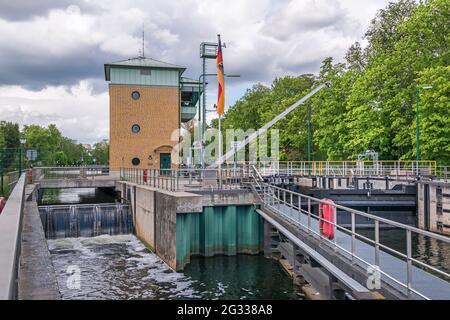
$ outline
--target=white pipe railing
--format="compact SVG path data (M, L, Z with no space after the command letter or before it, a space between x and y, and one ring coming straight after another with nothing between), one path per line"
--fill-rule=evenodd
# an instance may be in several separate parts
M428 299L428 297L413 286L412 271L413 264L434 273L449 281L450 277L449 273L416 258L412 257L412 234L415 234L432 239L436 241L442 241L446 245L450 245L450 238L442 235L437 234L363 212L301 194L268 184L264 183L259 194L264 206L283 216L293 223L306 230L307 233L315 236L322 241L332 246L335 250L339 250L343 253L349 255L352 261L357 261L366 266L372 266L373 264L357 254L356 249L356 240L359 239L373 246L375 266L379 267L381 274L398 285L406 290L407 297L414 294L423 299ZM406 234L406 254L395 249L380 242L380 224L404 230ZM406 262L406 282L399 280L396 276L381 268L379 260L381 250L393 254ZM332 240L323 236L319 228L319 223L312 224L313 221L322 221L333 225L334 229L342 232L342 234L349 236L351 244L349 250L336 242L336 237ZM356 231L356 218L357 216L373 221L375 238L371 239L361 234ZM318 214L313 213L312 207L321 204L326 204L330 205L334 208L335 216L334 222L325 219ZM350 229L338 224L336 213L338 208L341 213L348 213L351 217L351 225ZM295 216L287 213L287 209L292 210L298 214Z

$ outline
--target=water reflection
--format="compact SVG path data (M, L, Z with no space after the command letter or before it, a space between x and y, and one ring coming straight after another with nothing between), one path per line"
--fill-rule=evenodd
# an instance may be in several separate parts
M429 237L414 233L413 232L411 237L412 243L412 256L420 261L428 264L448 273L450 272L450 246L446 243ZM406 231L398 229L382 229L380 232L380 242L385 245L406 255ZM370 229L357 230L358 233L367 237L373 240L374 238L374 231Z

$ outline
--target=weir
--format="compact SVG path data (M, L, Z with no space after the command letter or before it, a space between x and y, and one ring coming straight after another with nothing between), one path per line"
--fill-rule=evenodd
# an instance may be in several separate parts
M112 204L66 205L61 205L39 206L39 212L45 233L46 238L51 239L69 237L93 237L105 234L111 235L126 234L134 233L132 214L127 204Z

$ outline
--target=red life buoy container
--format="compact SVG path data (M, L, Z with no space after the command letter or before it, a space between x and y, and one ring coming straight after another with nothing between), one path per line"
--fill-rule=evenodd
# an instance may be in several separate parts
M328 203L320 203L319 208L319 213L321 218L319 222L319 224L321 235L331 240L334 238L334 227L333 223L335 222L335 207L331 204L335 203L330 199L325 198L321 200L326 202Z
M144 169L143 172L143 183L146 184L147 182L148 176L147 169Z

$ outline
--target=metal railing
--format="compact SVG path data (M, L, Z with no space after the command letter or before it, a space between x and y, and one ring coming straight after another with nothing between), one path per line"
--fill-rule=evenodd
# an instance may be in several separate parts
M80 179L93 178L99 176L109 176L109 166L66 166L64 167L39 167L33 168L33 180L40 180L63 179Z
M386 160L378 161L261 161L253 164L263 176L272 175L288 175L309 176L313 175L340 176L398 176L403 177L432 176L436 175L437 170L436 161L430 161L426 160L422 161L396 160L394 161ZM224 164L227 168L233 166L244 166L253 165L246 162L238 162L237 164L229 163Z
M449 273L416 258L412 255L412 236L416 235L429 238L435 241L441 241L450 246L450 238L369 214L364 212L352 209L281 188L263 182L258 194L265 207L282 216L322 242L327 244L336 251L339 251L353 262L359 263L366 267L375 266L379 268L381 274L388 281L404 289L408 297L414 294L423 299L429 299L426 295L418 291L413 285L412 269L414 265L429 272L436 274L449 281L450 277ZM380 225L401 229L405 232L406 252L402 252L385 244L380 241ZM402 281L399 277L383 269L380 263L380 256L383 252L392 255L406 262L406 282ZM341 215L346 214L350 216L351 224L350 228L341 226L337 222L324 219L319 212L313 214L313 207L320 207L320 204L330 204L334 210L334 218L338 209ZM336 235L332 241L321 234L319 221L331 224L335 231L340 231L340 236L348 237L349 248L338 242ZM356 230L356 222L357 216L373 222L374 240ZM373 261L369 261L356 251L356 247L359 240L373 247Z
M121 168L120 173L120 179L138 184L171 191L177 191L199 189L206 189L210 190L219 189L238 189L247 188L241 183L249 180L251 170L249 166L242 166L238 168L225 168L220 171L217 169L152 169L130 168Z
M450 166L437 166L435 175L436 177L437 178L444 181L445 182L449 182L450 180Z
M19 257L21 252L22 226L24 201L25 183L25 174L22 174L11 193L0 216L0 300L13 299L17 299L17 285Z

